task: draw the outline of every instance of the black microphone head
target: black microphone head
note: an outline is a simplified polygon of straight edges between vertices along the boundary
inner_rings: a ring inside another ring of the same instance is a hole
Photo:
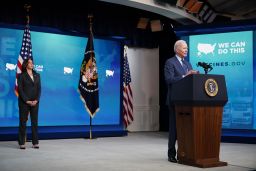
[[[213,68],[211,64],[208,64],[209,69],[211,69],[212,71]]]
[[[203,62],[198,62],[198,65],[204,68],[206,68],[206,66],[207,64]]]
[[[198,66],[201,66],[203,69],[204,67],[205,73],[206,74],[213,69],[211,65],[212,64],[208,64],[204,62],[198,62]]]

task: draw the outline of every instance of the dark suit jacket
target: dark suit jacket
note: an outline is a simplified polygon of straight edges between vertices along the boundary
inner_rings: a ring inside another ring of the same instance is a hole
[[[27,72],[23,72],[18,78],[18,84],[19,100],[19,104],[22,105],[22,104],[25,105],[26,103],[26,101],[31,101],[35,100],[39,101],[41,93],[41,85],[40,76],[38,73],[34,72],[33,73],[34,81],[31,79]]]
[[[171,94],[171,90],[172,84],[178,81],[183,78],[182,76],[186,74],[183,68],[182,67],[181,63],[179,61],[176,56],[173,57],[168,59],[165,64],[164,71],[165,80],[168,87],[167,97],[166,102],[167,105],[170,105],[171,99],[170,100]],[[188,70],[192,70],[192,66],[191,65],[188,61],[184,60],[184,63],[187,65],[188,69]]]

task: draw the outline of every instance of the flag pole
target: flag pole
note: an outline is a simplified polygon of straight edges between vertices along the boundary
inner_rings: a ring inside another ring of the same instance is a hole
[[[92,117],[90,115],[90,139],[94,139],[92,137]]]
[[[29,25],[30,19],[29,13],[31,6],[32,5],[26,4],[25,3],[24,8],[26,11],[26,15],[27,23],[25,24]]]
[[[93,15],[91,14],[88,15],[89,23],[89,34],[92,34],[92,21]],[[90,139],[94,139],[92,137],[92,117],[90,114]],[[92,50],[92,45],[90,42],[89,46],[90,44],[90,50]],[[89,57],[92,58],[92,56]]]
[[[29,10],[30,12],[31,5],[27,4],[26,5],[25,3],[24,8],[26,11],[26,25],[28,26],[30,21]],[[29,141],[27,139],[27,135],[26,133],[24,138],[25,140],[24,141],[25,143]],[[26,123],[28,120],[28,118],[29,112],[26,119]]]

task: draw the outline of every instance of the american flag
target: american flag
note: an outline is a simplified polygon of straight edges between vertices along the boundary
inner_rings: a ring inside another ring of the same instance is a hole
[[[124,125],[127,129],[127,127],[133,120],[133,96],[131,86],[131,78],[129,66],[127,55],[127,48],[125,45],[124,50],[124,62],[123,79],[123,114],[123,119]]]
[[[22,71],[22,65],[24,60],[27,59],[32,59],[33,61],[32,50],[31,37],[30,32],[29,25],[27,24],[24,30],[22,42],[22,44],[20,52],[18,59],[17,66],[16,75],[15,88],[15,92],[16,96],[19,96],[18,91],[18,84],[17,79],[20,73],[21,75]]]

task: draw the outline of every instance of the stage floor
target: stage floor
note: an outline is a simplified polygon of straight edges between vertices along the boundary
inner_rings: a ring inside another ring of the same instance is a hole
[[[111,137],[92,139],[72,139],[40,140],[40,149],[33,149],[30,141],[26,144],[27,148],[26,150],[20,150],[16,141],[0,141],[0,170],[3,171],[79,171],[161,171],[196,171],[200,170],[223,171],[251,171],[256,169],[256,144],[247,144],[221,143],[220,160],[223,161],[228,162],[228,166],[204,169],[178,164],[171,163],[167,161],[167,150],[168,134],[165,132],[141,132],[137,133],[128,133],[128,136],[122,137]]]

